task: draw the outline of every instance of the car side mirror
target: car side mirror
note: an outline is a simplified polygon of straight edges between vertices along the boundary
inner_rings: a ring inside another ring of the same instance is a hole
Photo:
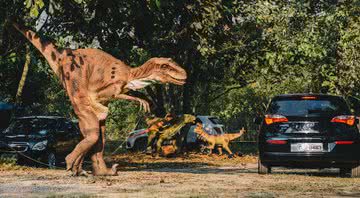
[[[253,120],[254,124],[259,125],[261,124],[262,118],[263,117],[255,117]]]

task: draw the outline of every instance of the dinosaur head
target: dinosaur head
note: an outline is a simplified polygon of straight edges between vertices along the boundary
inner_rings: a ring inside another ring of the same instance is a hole
[[[194,123],[196,119],[196,117],[192,115],[188,114],[184,114],[183,116],[185,124],[186,123]]]
[[[184,85],[187,77],[186,71],[174,62],[172,59],[168,58],[153,58],[149,60],[152,61],[154,65],[153,73],[151,76],[155,79],[153,80],[158,81],[162,83],[170,83],[178,85]]]
[[[128,84],[124,87],[133,90],[137,90],[145,87],[151,84],[158,83],[170,83],[178,85],[182,85],[185,84],[187,76],[186,71],[178,65],[170,58],[152,58],[146,62],[140,67],[132,68],[130,72],[130,76]]]

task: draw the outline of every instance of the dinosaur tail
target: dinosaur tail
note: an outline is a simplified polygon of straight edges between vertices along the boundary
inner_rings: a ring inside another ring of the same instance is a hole
[[[58,70],[58,62],[60,59],[61,55],[60,53],[55,46],[50,42],[46,42],[42,40],[41,39],[37,34],[28,28],[26,27],[13,22],[12,24],[14,27],[16,29],[26,37],[41,53],[46,59],[48,62],[51,68],[57,73],[58,73],[57,68]]]
[[[245,130],[243,129],[241,129],[239,133],[227,134],[226,134],[228,137],[230,141],[240,137],[245,133]]]

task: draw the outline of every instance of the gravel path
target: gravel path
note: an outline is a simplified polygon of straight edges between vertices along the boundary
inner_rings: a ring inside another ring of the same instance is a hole
[[[305,170],[276,168],[272,175],[257,175],[257,164],[244,158],[243,163],[241,158],[233,160],[215,158],[212,164],[208,162],[211,158],[202,161],[200,166],[195,159],[158,159],[152,160],[146,157],[137,156],[132,161],[125,156],[115,158],[119,160],[127,160],[129,166],[121,165],[119,176],[109,177],[71,177],[63,170],[52,170],[36,168],[20,168],[16,170],[9,168],[0,168],[0,197],[295,197],[337,197],[341,196],[354,197],[360,196],[360,178],[339,178],[336,169],[324,170]]]

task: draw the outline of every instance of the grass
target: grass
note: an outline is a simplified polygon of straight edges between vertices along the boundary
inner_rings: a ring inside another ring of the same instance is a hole
[[[17,160],[15,156],[11,155],[0,155],[0,171],[17,170],[24,170],[28,168],[26,167],[17,165]]]

